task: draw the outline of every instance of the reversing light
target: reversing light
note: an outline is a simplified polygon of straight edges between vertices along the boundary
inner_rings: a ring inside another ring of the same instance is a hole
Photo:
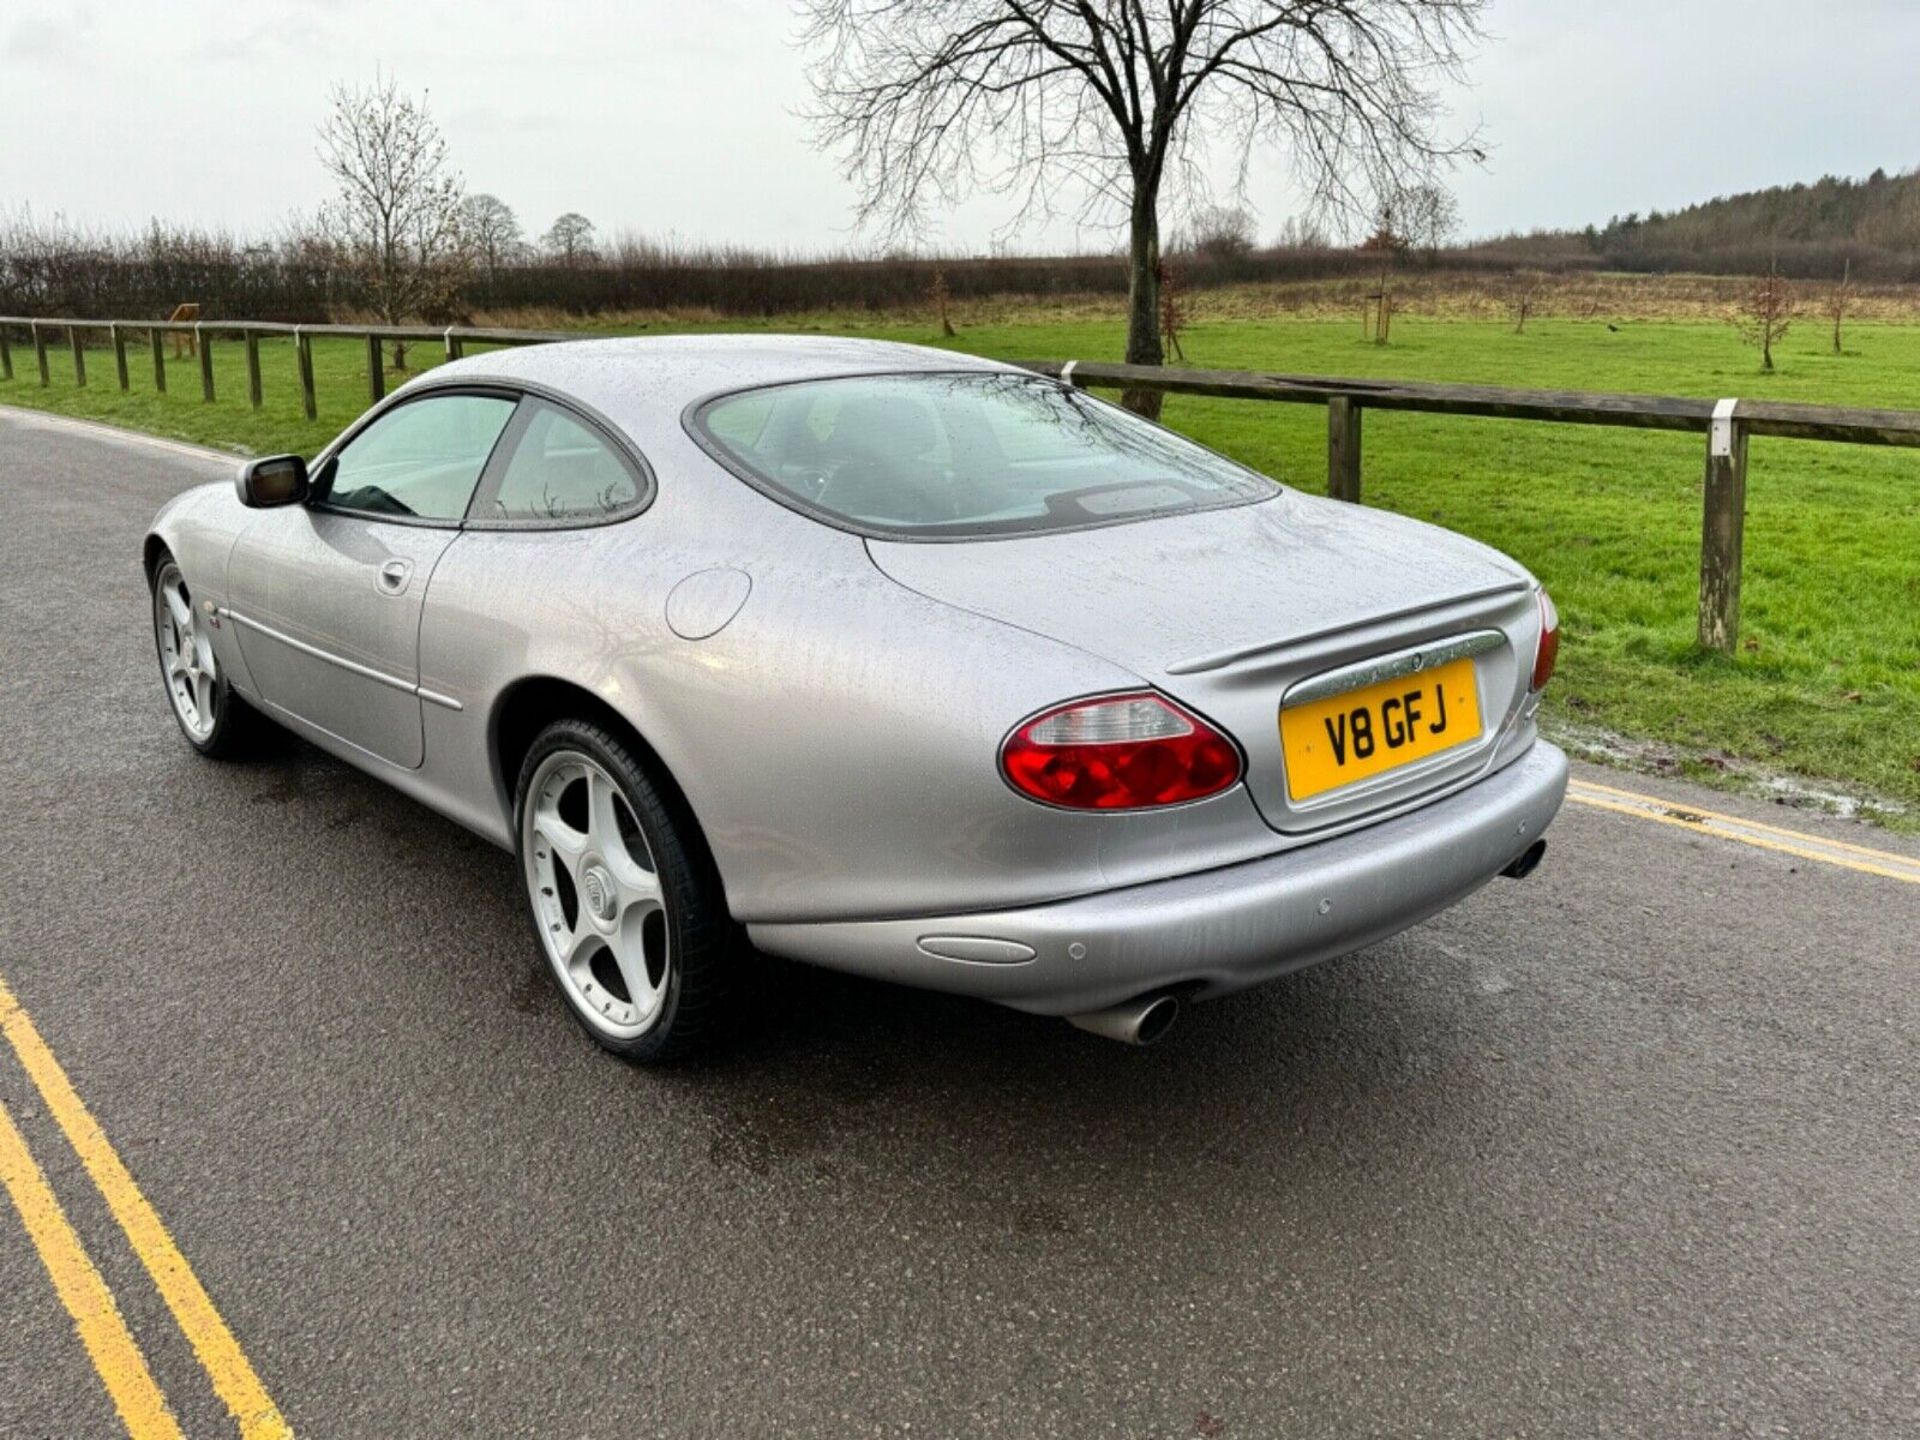
[[[1559,645],[1559,619],[1556,607],[1545,589],[1541,588],[1537,593],[1541,620],[1541,627],[1532,674],[1530,689],[1535,692],[1542,690],[1554,673]]]
[[[1240,755],[1231,741],[1194,716],[1153,693],[1101,697],[1062,706],[1021,725],[1003,744],[1001,760],[1005,776],[1016,789],[1041,802],[1074,809],[1126,810],[1181,803],[1221,792],[1240,780]]]

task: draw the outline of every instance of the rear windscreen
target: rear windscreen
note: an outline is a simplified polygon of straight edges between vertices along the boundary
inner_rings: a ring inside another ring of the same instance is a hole
[[[700,408],[694,422],[710,445],[777,497],[855,529],[893,535],[970,536],[1068,529],[1252,502],[1275,493],[1274,483],[1127,411],[1041,377],[988,372],[851,377],[785,385],[721,397]]]

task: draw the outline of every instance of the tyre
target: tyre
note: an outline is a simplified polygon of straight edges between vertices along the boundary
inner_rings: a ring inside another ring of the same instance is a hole
[[[191,591],[177,563],[167,555],[152,575],[152,604],[156,646],[163,682],[173,714],[188,743],[201,754],[213,758],[228,758],[241,748],[258,718],[242,698],[234,692],[218,662]]]
[[[540,732],[526,756],[516,785],[515,826],[517,849],[534,931],[562,997],[577,1021],[600,1046],[632,1062],[661,1063],[686,1058],[710,1044],[726,1011],[726,994],[740,947],[718,876],[697,825],[676,792],[659,784],[619,737],[597,724],[565,719]]]

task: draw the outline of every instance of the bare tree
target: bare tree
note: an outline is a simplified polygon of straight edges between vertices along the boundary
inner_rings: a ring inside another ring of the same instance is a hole
[[[1539,271],[1518,271],[1510,278],[1508,294],[1509,307],[1515,319],[1514,334],[1522,334],[1535,307],[1539,294],[1545,283],[1545,275]]]
[[[484,266],[490,297],[500,263],[512,259],[523,247],[522,231],[514,211],[497,197],[487,193],[477,193],[468,196],[462,204],[461,221],[466,238],[476,259]]]
[[[575,212],[569,212],[556,219],[544,238],[543,243],[548,252],[569,266],[594,258],[596,253],[594,243],[595,227],[585,216]]]
[[[1393,199],[1393,223],[1406,246],[1424,251],[1430,260],[1453,238],[1459,227],[1457,203],[1451,193],[1442,186],[1429,182],[1405,187]]]
[[[1363,251],[1389,256],[1402,256],[1410,246],[1404,235],[1393,227],[1393,218],[1390,208],[1382,207],[1369,232],[1358,248]]]
[[[1363,295],[1363,336],[1367,336],[1377,345],[1383,346],[1389,343],[1393,303],[1393,296],[1390,270],[1383,265],[1375,290]]]
[[[1160,328],[1165,345],[1183,365],[1187,362],[1180,338],[1187,321],[1186,288],[1183,277],[1178,267],[1162,260],[1158,280],[1160,311]]]
[[[919,229],[926,207],[977,187],[1017,194],[1022,216],[1050,213],[1062,194],[1085,195],[1087,211],[1124,214],[1128,231],[1129,300],[1126,360],[1140,365],[1163,362],[1157,289],[1162,194],[1170,184],[1196,194],[1199,164],[1213,144],[1233,151],[1242,179],[1257,143],[1283,144],[1320,210],[1350,215],[1366,212],[1365,194],[1401,191],[1475,149],[1438,134],[1437,82],[1460,72],[1487,0],[1025,0],[804,0],[809,42],[823,54],[811,71],[817,133],[824,145],[841,150],[861,197],[858,218],[902,233]],[[1134,396],[1135,408],[1158,409],[1150,397]]]
[[[448,164],[446,146],[422,99],[402,94],[393,78],[378,76],[369,88],[333,86],[327,118],[320,128],[319,157],[338,188],[335,198],[321,209],[321,223],[360,275],[369,302],[387,325],[444,310],[453,303],[466,262],[461,223],[462,179]],[[405,369],[405,347],[396,341],[393,367]]]
[[[1283,222],[1274,239],[1273,248],[1287,250],[1324,250],[1334,248],[1331,236],[1321,224],[1311,217],[1295,215]]]
[[[1770,261],[1766,274],[1754,280],[1729,319],[1749,345],[1758,345],[1762,351],[1761,368],[1764,373],[1774,372],[1773,348],[1787,333],[1797,309],[1797,302],[1790,282],[1779,272],[1777,261]]]
[[[1849,257],[1843,264],[1843,275],[1837,284],[1827,292],[1825,299],[1825,310],[1832,323],[1832,350],[1835,355],[1842,355],[1842,326],[1853,302],[1853,283],[1851,279],[1851,265]]]
[[[1416,249],[1424,251],[1430,261],[1458,230],[1458,207],[1451,193],[1439,184],[1425,183],[1402,187],[1381,196],[1371,214],[1369,234],[1359,248],[1400,257]]]
[[[1246,207],[1226,205],[1208,205],[1196,212],[1189,223],[1183,245],[1176,247],[1213,261],[1244,259],[1255,250],[1257,235],[1255,217]]]
[[[943,336],[951,338],[958,334],[950,318],[951,295],[944,268],[936,267],[931,278],[928,293],[928,300],[939,322]]]
[[[1392,282],[1395,269],[1412,244],[1402,215],[1403,194],[1396,191],[1380,196],[1371,219],[1369,233],[1358,249],[1379,256],[1380,270],[1375,289],[1363,296],[1363,332],[1377,345],[1388,345],[1393,307]]]

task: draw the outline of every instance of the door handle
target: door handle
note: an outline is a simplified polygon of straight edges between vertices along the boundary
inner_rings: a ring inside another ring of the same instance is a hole
[[[406,590],[412,569],[412,562],[404,559],[393,559],[382,564],[378,572],[377,583],[382,592],[391,595],[400,595]]]

